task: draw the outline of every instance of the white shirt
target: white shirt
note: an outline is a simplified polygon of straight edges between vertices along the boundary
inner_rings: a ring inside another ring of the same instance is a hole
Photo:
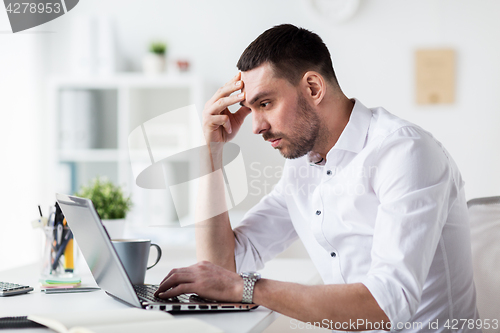
[[[408,332],[481,332],[481,329],[471,329],[459,319],[478,319],[472,271],[470,236],[464,185],[457,167],[445,149],[430,133],[379,108],[368,109],[356,100],[348,123],[334,147],[328,153],[324,165],[312,164],[306,156],[286,161],[283,175],[276,187],[247,213],[241,224],[234,230],[236,237],[235,255],[237,271],[261,269],[266,262],[284,250],[299,237],[326,284],[364,283],[392,323],[392,329]],[[453,318],[460,323],[457,330],[444,328],[446,320],[451,327]],[[437,322],[439,329],[428,324]]]

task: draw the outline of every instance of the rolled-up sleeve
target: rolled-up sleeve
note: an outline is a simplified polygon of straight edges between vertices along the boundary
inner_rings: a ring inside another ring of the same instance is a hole
[[[418,309],[421,299],[423,287],[442,234],[442,230],[446,222],[449,210],[456,199],[458,190],[454,173],[447,152],[427,133],[415,127],[404,127],[387,137],[380,147],[376,156],[377,173],[373,180],[373,188],[380,202],[374,228],[373,245],[371,251],[372,262],[367,276],[361,281],[369,290],[391,322],[393,329],[400,323],[408,322]]]
[[[295,241],[298,237],[292,224],[283,193],[283,177],[271,192],[267,195],[245,215],[242,221],[234,230],[236,244],[235,247],[235,259],[237,272],[258,270],[264,268],[264,263],[273,258],[283,251]]]

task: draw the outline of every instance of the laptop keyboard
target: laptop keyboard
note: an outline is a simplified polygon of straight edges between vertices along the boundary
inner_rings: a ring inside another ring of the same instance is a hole
[[[138,296],[142,299],[151,302],[162,302],[166,303],[177,302],[175,303],[182,302],[186,302],[183,297],[175,297],[167,299],[163,299],[155,297],[154,294],[155,293],[159,286],[157,285],[134,285],[134,288]],[[186,298],[189,300],[189,297]],[[183,296],[185,295],[181,295],[179,296]]]
[[[216,301],[209,300],[202,298],[195,294],[182,294],[172,298],[167,299],[163,299],[155,297],[154,294],[160,285],[133,285],[137,295],[142,299],[150,302],[165,303],[193,303],[191,302],[200,303],[215,303]]]

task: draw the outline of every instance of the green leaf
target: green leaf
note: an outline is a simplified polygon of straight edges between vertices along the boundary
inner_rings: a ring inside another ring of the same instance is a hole
[[[130,210],[132,206],[132,201],[130,196],[125,196],[121,187],[117,186],[105,177],[97,177],[90,181],[88,185],[83,185],[75,195],[81,197],[91,199],[101,219],[121,219],[126,217],[126,215]]]

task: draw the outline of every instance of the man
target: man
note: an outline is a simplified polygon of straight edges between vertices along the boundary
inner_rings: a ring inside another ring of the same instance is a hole
[[[203,130],[211,152],[210,167],[216,171],[222,166],[222,144],[234,138],[247,115],[252,113],[253,133],[260,134],[287,159],[283,175],[274,190],[247,213],[240,226],[232,231],[227,212],[199,223],[196,228],[198,264],[171,271],[161,285],[156,295],[165,298],[188,292],[197,293],[203,297],[236,302],[251,301],[305,322],[331,322],[330,328],[348,330],[393,329],[407,332],[430,331],[449,331],[453,320],[478,320],[473,281],[467,211],[463,182],[457,167],[441,144],[420,127],[400,119],[381,108],[368,109],[357,100],[347,98],[340,89],[333,69],[329,52],[318,35],[291,25],[280,25],[266,31],[247,47],[237,64],[240,73],[219,90],[207,103],[203,112]],[[241,275],[236,272],[255,271],[297,239],[301,239],[326,285],[308,286],[265,279],[252,272]],[[217,177],[205,184],[204,192],[207,207],[222,197],[212,195],[223,187],[223,178]],[[475,325],[459,325],[457,332],[479,332]],[[243,106],[232,114],[226,107],[239,102]]]

